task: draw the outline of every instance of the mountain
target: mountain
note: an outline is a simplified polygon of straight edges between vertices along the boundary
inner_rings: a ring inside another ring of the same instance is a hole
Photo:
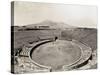
[[[49,26],[51,28],[74,28],[72,27],[76,28],[73,26],[71,26],[62,22],[56,22],[48,20],[46,20],[39,23],[35,24],[30,24],[25,27],[27,27],[31,28],[29,27],[33,28],[35,26]]]

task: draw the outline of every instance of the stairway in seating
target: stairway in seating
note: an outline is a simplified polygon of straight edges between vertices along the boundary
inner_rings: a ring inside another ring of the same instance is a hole
[[[23,47],[21,53],[20,51],[20,56],[28,57],[29,55],[30,49],[28,47],[24,46]]]

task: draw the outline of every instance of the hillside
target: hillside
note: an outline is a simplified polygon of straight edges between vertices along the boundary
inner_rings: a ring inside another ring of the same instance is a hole
[[[74,39],[79,41],[91,47],[93,50],[97,48],[97,29],[93,28],[77,28],[73,29],[67,29],[61,32],[63,33],[61,34],[63,39],[67,40],[71,40]]]

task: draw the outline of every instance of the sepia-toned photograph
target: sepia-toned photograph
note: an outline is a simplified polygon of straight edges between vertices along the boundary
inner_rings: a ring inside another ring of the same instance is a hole
[[[69,4],[51,3],[31,2],[17,1],[13,1],[15,2],[11,2],[11,72],[17,74],[27,73],[54,72],[62,71],[83,70],[97,69],[97,22],[97,15],[98,17],[97,10],[97,6],[87,5],[75,5]]]

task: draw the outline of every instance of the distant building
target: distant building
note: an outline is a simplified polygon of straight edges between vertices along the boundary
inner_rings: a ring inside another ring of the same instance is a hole
[[[39,29],[49,29],[49,26],[39,26]]]

